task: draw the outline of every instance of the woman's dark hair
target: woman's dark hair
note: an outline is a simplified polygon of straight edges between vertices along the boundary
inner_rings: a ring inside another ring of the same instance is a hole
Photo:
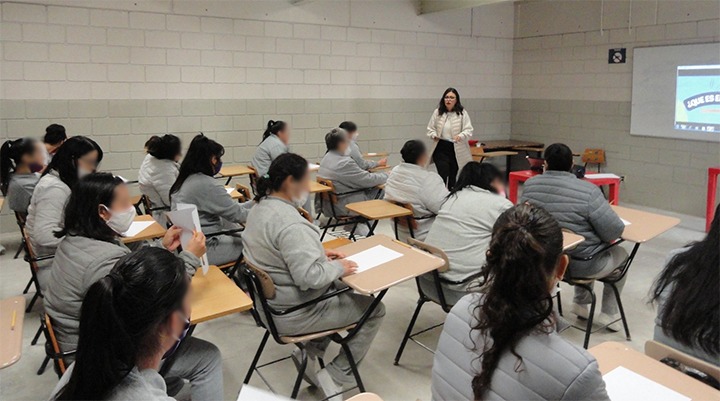
[[[336,150],[340,144],[340,143],[344,142],[348,140],[347,133],[344,129],[340,128],[334,128],[325,135],[325,140],[327,152],[328,151]]]
[[[117,234],[109,227],[99,214],[99,206],[104,205],[109,208],[115,196],[115,189],[120,185],[124,185],[123,179],[108,173],[92,173],[79,180],[73,188],[64,212],[64,226],[60,231],[53,233],[58,239],[66,235],[81,236],[98,240],[112,242],[117,238]]]
[[[94,283],[88,290],[82,303],[76,359],[69,381],[59,393],[56,400],[93,400],[104,399],[127,375],[141,358],[157,353],[160,346],[159,336],[160,328],[176,310],[180,310],[189,287],[189,280],[182,261],[169,251],[154,247],[146,247],[122,257],[108,275]]]
[[[560,143],[556,143],[547,147],[543,154],[547,165],[547,170],[568,172],[572,169],[573,163],[573,154],[571,149],[567,145]]]
[[[454,112],[460,116],[463,112],[464,108],[461,103],[459,92],[454,88],[450,87],[444,91],[443,95],[440,100],[438,107],[438,111],[439,115],[442,115],[449,112]],[[445,96],[450,92],[454,93],[456,97],[456,103],[453,110],[447,110],[444,100]]]
[[[461,171],[456,184],[452,189],[448,195],[448,198],[455,195],[460,191],[469,186],[473,186],[487,190],[493,193],[497,193],[497,190],[490,184],[497,179],[502,179],[503,177],[500,171],[493,165],[489,163],[482,163],[473,161],[466,164]]]
[[[354,122],[350,121],[343,121],[339,126],[339,128],[341,128],[345,130],[348,134],[352,134],[358,130],[357,126]]]
[[[80,158],[93,151],[98,151],[97,164],[101,163],[103,156],[103,152],[99,145],[91,139],[83,136],[74,136],[63,143],[53,157],[42,176],[47,174],[51,171],[56,171],[61,179],[69,188],[73,188],[78,179],[78,168],[77,163]]]
[[[52,124],[46,127],[45,134],[43,138],[43,142],[50,145],[57,145],[68,139],[67,136],[65,127],[59,124]]]
[[[152,136],[145,144],[145,146],[147,153],[160,160],[175,160],[181,153],[181,142],[179,137],[171,134],[166,134],[161,137],[159,136]]]
[[[212,162],[212,158],[215,157],[220,161],[225,151],[223,146],[217,142],[205,136],[201,133],[194,137],[188,149],[179,169],[179,175],[169,191],[171,195],[179,190],[182,186],[184,182],[189,176],[197,173],[201,173],[212,177],[216,174]]]
[[[7,191],[11,176],[14,174],[19,164],[21,164],[24,156],[35,152],[37,141],[33,138],[20,138],[18,139],[5,141],[0,148],[0,190],[3,195],[7,195]]]
[[[280,190],[284,181],[289,177],[293,177],[293,179],[297,181],[301,180],[308,170],[308,163],[306,159],[299,155],[292,153],[286,153],[277,157],[271,164],[266,175],[259,177],[256,185],[257,191],[256,202],[260,202],[261,199],[269,195],[271,192]]]
[[[414,164],[416,164],[418,159],[427,151],[425,144],[419,140],[410,140],[405,143],[402,148],[400,153],[404,162]]]
[[[472,387],[476,400],[482,400],[491,383],[491,379],[500,359],[505,352],[509,351],[520,360],[517,368],[523,359],[514,349],[518,341],[534,330],[550,331],[553,302],[547,286],[562,253],[563,238],[560,226],[554,218],[542,208],[522,203],[507,210],[499,218],[494,225],[486,262],[482,269],[485,280],[485,298],[475,309],[477,324],[473,327],[488,337],[481,354],[481,372],[472,379]]]
[[[267,124],[266,130],[264,131],[263,136],[261,143],[271,135],[276,135],[287,127],[287,123],[283,121],[277,121],[269,120]]]
[[[669,262],[655,282],[651,293],[652,301],[657,301],[662,298],[666,298],[659,316],[663,332],[680,343],[689,347],[699,347],[706,352],[713,355],[720,355],[720,272],[720,205],[718,205],[708,233],[703,240],[690,244],[689,248],[671,258]],[[662,296],[666,289],[670,292]]]

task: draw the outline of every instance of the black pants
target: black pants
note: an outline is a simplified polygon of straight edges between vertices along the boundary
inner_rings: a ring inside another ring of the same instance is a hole
[[[449,190],[450,189],[455,186],[457,174],[458,174],[458,166],[454,148],[454,144],[443,140],[439,140],[432,156],[434,162],[436,166],[438,173],[446,184]]]

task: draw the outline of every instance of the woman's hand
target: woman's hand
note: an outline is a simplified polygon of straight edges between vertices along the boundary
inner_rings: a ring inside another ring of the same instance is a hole
[[[162,240],[163,247],[169,251],[174,252],[180,245],[180,235],[182,231],[182,228],[175,226],[171,226],[166,232]]]
[[[378,161],[378,166],[387,166],[387,157],[383,158]]]
[[[344,253],[333,250],[325,250],[325,253],[329,260],[342,259],[346,257]]]
[[[204,234],[200,231],[193,231],[193,235],[186,245],[185,250],[200,258],[206,253],[206,239]]]
[[[340,259],[339,261],[342,265],[343,269],[343,277],[355,274],[358,266],[355,262],[344,259]]]
[[[453,137],[453,141],[456,143],[461,142],[463,138],[462,135],[457,135]]]

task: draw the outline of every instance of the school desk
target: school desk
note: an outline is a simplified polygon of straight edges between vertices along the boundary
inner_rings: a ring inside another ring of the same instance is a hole
[[[348,399],[347,401],[383,401],[383,399],[377,395],[373,393],[369,393],[368,392],[364,393],[361,393],[354,396]]]
[[[193,277],[191,283],[192,292],[191,295],[191,313],[190,317],[192,326],[207,321],[231,314],[246,311],[252,308],[252,300],[229,278],[215,265],[210,265],[207,275],[203,275],[202,268],[199,268]]]
[[[508,151],[516,152],[519,148],[532,147],[538,147],[542,148],[544,144],[532,141],[516,140],[491,140],[483,143],[482,144],[481,148],[483,152]],[[513,155],[506,155],[506,180],[508,179],[508,175],[512,170],[512,159]]]
[[[487,158],[504,157],[509,158],[518,154],[517,152],[513,151],[486,151],[480,147],[471,147],[471,154],[474,160],[482,162]]]
[[[386,165],[384,166],[379,166],[369,169],[368,171],[373,173],[378,172],[387,171],[385,170],[390,170],[395,167],[394,166]]]
[[[572,232],[563,230],[562,235],[563,233],[563,249],[564,251],[575,247],[584,241],[586,239],[582,236]]]
[[[225,186],[226,190],[232,189],[232,190],[229,194],[233,200],[237,200],[242,198],[243,196],[238,190],[229,186]]]
[[[514,171],[509,174],[508,183],[508,199],[514,204],[516,204],[518,200],[518,193],[519,183],[523,183],[532,177],[542,174],[531,170],[523,170],[521,171]],[[609,189],[608,202],[616,206],[619,202],[620,178],[611,178],[593,179],[583,178],[583,180],[590,182],[597,186],[601,187],[607,185]],[[586,177],[592,176],[594,173],[586,173]]]
[[[164,236],[166,232],[166,229],[156,222],[151,215],[140,215],[135,217],[134,222],[149,221],[153,221],[153,224],[146,228],[135,236],[122,238],[122,242],[125,244],[128,244],[140,241],[154,239],[159,238]]]
[[[5,368],[17,362],[20,358],[22,354],[23,327],[25,312],[25,298],[22,296],[8,298],[0,301],[0,369]]]
[[[389,153],[385,152],[369,152],[371,153],[367,153],[363,154],[363,158],[380,158],[387,157]]]
[[[362,217],[367,221],[374,221],[367,236],[369,237],[373,235],[375,229],[380,220],[413,215],[410,210],[387,201],[379,199],[372,200],[350,203],[345,206],[347,209],[356,213]],[[357,226],[358,222],[354,225]]]
[[[620,366],[625,368],[686,396],[695,401],[720,400],[720,392],[689,376],[626,346],[616,342],[605,342],[587,350],[596,358],[600,371],[603,375]]]
[[[252,174],[255,173],[255,170],[249,166],[237,164],[238,165],[223,166],[220,171],[219,174],[221,177],[228,178],[225,185],[229,184],[233,177]]]
[[[710,228],[710,225],[714,217],[715,204],[718,180],[718,175],[720,175],[720,166],[708,167],[707,201],[706,202],[706,232],[708,232]]]
[[[332,191],[332,188],[328,186],[322,184],[316,181],[310,181],[310,193],[315,193],[328,192]]]

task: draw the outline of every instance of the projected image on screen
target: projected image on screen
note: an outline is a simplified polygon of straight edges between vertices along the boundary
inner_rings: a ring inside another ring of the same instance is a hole
[[[714,132],[720,133],[720,65],[696,65],[692,66],[677,66],[675,121],[675,129],[689,131]]]

